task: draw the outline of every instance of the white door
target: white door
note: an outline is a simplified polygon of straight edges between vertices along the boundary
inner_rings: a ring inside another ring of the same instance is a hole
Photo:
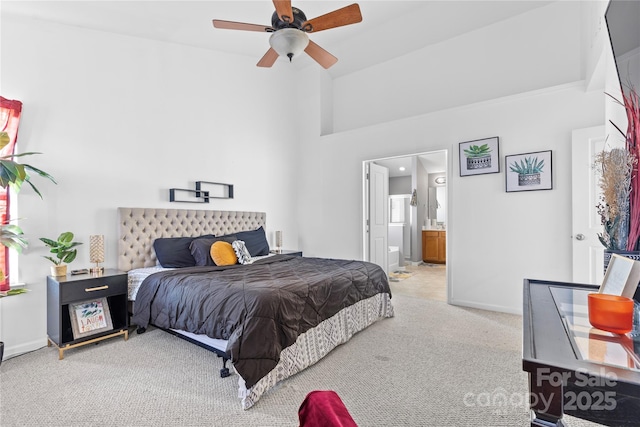
[[[600,196],[599,178],[593,167],[595,155],[605,148],[605,126],[598,126],[589,128],[573,130],[572,135],[572,212],[573,282],[582,283],[601,284],[603,277],[603,252],[604,248],[599,241],[597,234],[602,232],[602,227],[596,207]],[[610,142],[606,142],[608,150],[610,147]]]
[[[388,214],[389,173],[387,168],[371,162],[369,163],[368,180],[368,209],[369,213],[368,220],[368,229],[369,239],[368,243],[369,251],[369,261],[382,267],[385,272],[388,273],[388,249],[387,236],[389,219]]]

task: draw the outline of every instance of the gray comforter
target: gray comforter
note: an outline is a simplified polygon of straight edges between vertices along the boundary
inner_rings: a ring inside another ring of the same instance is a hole
[[[152,274],[142,283],[137,294],[133,322],[142,328],[152,324],[161,328],[173,328],[228,341],[227,351],[236,370],[249,388],[274,368],[279,360],[281,351],[294,343],[299,335],[352,304],[380,293],[390,293],[387,277],[380,267],[369,262],[276,255],[248,265],[236,265],[224,267],[190,267]]]

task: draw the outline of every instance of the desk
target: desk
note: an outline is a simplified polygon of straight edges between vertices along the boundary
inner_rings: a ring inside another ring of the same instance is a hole
[[[598,286],[525,279],[523,298],[523,370],[529,373],[530,408],[532,412],[531,427],[565,426],[562,419],[564,413],[608,426],[640,426],[640,338],[633,339],[630,334],[618,335],[591,328],[588,321],[587,294],[598,290]]]

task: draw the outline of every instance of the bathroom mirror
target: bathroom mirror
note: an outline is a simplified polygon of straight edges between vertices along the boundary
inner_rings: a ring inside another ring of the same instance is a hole
[[[438,224],[445,224],[446,220],[446,190],[444,186],[442,187],[436,187],[436,216]]]

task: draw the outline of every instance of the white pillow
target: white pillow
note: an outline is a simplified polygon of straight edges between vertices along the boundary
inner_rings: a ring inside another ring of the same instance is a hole
[[[239,263],[244,265],[253,263],[250,253],[246,246],[244,241],[240,240],[236,240],[231,244],[236,254]]]

